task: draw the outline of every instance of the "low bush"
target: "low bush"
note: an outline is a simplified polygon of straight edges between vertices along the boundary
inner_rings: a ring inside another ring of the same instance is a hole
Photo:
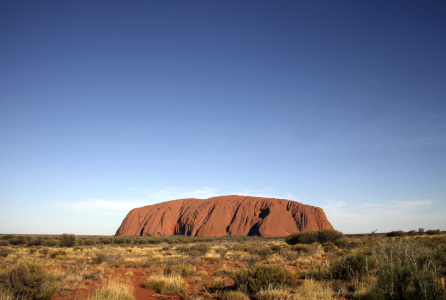
[[[284,286],[289,286],[293,283],[295,278],[294,274],[287,270],[279,266],[267,265],[258,264],[250,267],[242,268],[236,271],[233,276],[235,282],[237,287],[242,290],[245,290],[250,293],[254,293],[258,292],[263,289],[272,288],[278,288]]]
[[[328,253],[333,252],[337,250],[336,245],[332,242],[328,241],[330,242],[326,242],[322,244],[322,246],[325,252]]]
[[[281,257],[287,261],[293,261],[299,258],[300,254],[296,251],[294,251],[291,249],[285,248],[287,249],[283,249],[280,253]]]
[[[7,241],[9,240],[0,240],[0,246],[7,246],[11,244]]]
[[[53,258],[55,258],[59,256],[65,256],[67,255],[66,251],[62,250],[57,250],[55,251],[51,253],[50,252],[50,257]]]
[[[81,241],[84,246],[88,246],[95,245],[97,244],[97,240],[93,239],[85,239]]]
[[[56,295],[58,288],[55,283],[55,277],[47,273],[46,269],[41,265],[37,263],[25,262],[20,262],[15,266],[0,272],[0,287],[6,290],[15,297],[19,299],[23,299],[44,300],[51,299]]]
[[[203,256],[210,250],[210,245],[206,243],[195,243],[197,244],[187,245],[180,245],[176,247],[176,250],[181,252],[192,257],[196,257]]]
[[[309,231],[305,231],[291,234],[285,238],[285,242],[291,245],[300,244],[311,244],[317,242],[322,243],[329,242],[327,241],[333,242],[344,237],[343,233],[332,229],[322,229],[324,230]]]
[[[100,241],[102,244],[107,245],[112,243],[112,239],[108,238],[101,238]]]
[[[60,238],[60,240],[59,245],[62,247],[71,247],[75,246],[76,242],[76,237],[74,234],[70,234],[64,233]]]
[[[303,277],[310,280],[327,280],[331,278],[332,276],[330,268],[327,263],[315,263],[317,264],[312,263],[310,267],[307,269],[302,270],[299,274],[300,277]]]
[[[285,242],[291,245],[300,244],[311,244],[317,242],[317,239],[318,235],[317,231],[302,231],[304,232],[294,233],[290,235],[285,238]]]
[[[332,278],[346,280],[361,279],[368,275],[368,271],[374,267],[374,261],[363,253],[359,251],[359,253],[343,257],[333,262],[330,267],[330,273]]]
[[[273,251],[269,246],[265,245],[266,246],[262,246],[256,249],[255,253],[259,256],[260,260],[265,260],[273,254]]]
[[[406,235],[407,234],[403,231],[399,230],[400,231],[392,231],[387,233],[387,237],[401,237]]]
[[[21,237],[12,238],[8,240],[9,244],[14,245],[24,245],[28,242],[26,240],[23,236],[19,236]]]
[[[54,247],[58,245],[60,243],[55,239],[47,239],[43,241],[42,244],[44,246],[50,247]]]
[[[441,287],[441,262],[437,259],[435,250],[411,241],[397,241],[399,242],[387,243],[374,249],[374,254],[377,267],[377,272],[378,282],[374,290],[370,292],[373,295],[386,295],[386,299],[444,299],[446,296]]]
[[[332,229],[323,229],[318,231],[318,236],[317,241],[320,243],[333,242],[339,239],[344,237],[344,235],[342,232]]]
[[[438,228],[437,230],[428,230],[427,229],[426,234],[430,235],[434,235],[441,234],[441,232]]]
[[[11,249],[5,247],[1,247],[0,250],[0,257],[6,257],[13,252]]]
[[[337,239],[333,242],[337,247],[342,248],[344,249],[348,247],[349,243],[349,239],[345,237],[344,237]]]
[[[308,253],[310,252],[312,247],[310,245],[296,244],[297,245],[293,245],[291,249],[292,249],[297,252],[300,253]]]
[[[36,238],[31,240],[27,242],[27,246],[41,246],[43,242],[42,239],[43,238],[38,237],[40,238]]]
[[[281,251],[284,247],[280,245],[272,245],[270,246],[271,250],[275,253],[277,253],[281,252]]]

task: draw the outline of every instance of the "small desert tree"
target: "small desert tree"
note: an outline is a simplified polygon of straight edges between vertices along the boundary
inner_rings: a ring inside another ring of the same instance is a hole
[[[76,237],[74,234],[70,234],[64,233],[61,237],[60,242],[60,246],[63,247],[73,247],[76,243]]]

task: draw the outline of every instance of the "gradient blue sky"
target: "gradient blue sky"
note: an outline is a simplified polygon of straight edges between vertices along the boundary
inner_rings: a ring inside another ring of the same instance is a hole
[[[114,234],[130,208],[179,198],[239,194],[286,198],[322,207],[335,228],[347,233],[419,229],[445,229],[446,197],[446,1],[61,1],[0,1],[0,233],[37,233]]]

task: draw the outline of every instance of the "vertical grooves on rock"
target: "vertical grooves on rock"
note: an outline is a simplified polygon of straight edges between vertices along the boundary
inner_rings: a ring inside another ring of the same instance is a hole
[[[205,236],[240,235],[285,236],[292,232],[329,228],[333,228],[321,208],[305,205],[291,200],[243,196],[222,196],[204,200],[194,199],[186,199],[170,201],[134,209],[130,211],[117,231],[116,235],[171,235],[175,234]]]

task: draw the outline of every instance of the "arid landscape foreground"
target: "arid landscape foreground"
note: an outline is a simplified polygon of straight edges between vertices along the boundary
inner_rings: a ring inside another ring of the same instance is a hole
[[[220,299],[445,299],[446,245],[446,234],[438,230],[396,231],[385,234],[344,235],[338,231],[328,230],[308,231],[281,238],[235,237],[220,237],[216,238],[179,236],[161,237],[140,237],[78,236],[66,234],[60,236],[14,235],[0,235],[0,299]]]

